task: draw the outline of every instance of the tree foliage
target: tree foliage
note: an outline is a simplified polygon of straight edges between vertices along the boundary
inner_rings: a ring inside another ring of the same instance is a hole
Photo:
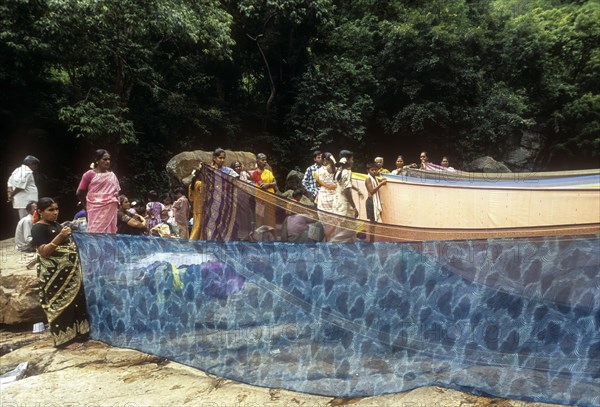
[[[388,162],[400,153],[407,154],[426,148],[434,155],[450,155],[456,163],[486,154],[501,158],[526,129],[542,134],[542,151],[535,168],[556,168],[576,156],[576,166],[597,163],[600,147],[600,3],[596,0],[569,2],[554,0],[496,0],[484,2],[465,0],[357,1],[317,0],[150,0],[142,2],[127,0],[4,0],[0,5],[0,80],[5,98],[0,103],[2,117],[19,129],[18,117],[36,118],[30,122],[78,145],[102,146],[132,157],[118,162],[133,186],[151,182],[164,183],[162,168],[171,156],[185,149],[213,149],[218,146],[273,153],[279,178],[290,168],[310,163],[310,149],[321,147],[336,152],[343,148],[388,154]]]

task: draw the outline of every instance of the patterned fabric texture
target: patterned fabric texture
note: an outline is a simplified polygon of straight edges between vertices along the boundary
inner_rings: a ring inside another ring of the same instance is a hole
[[[57,247],[53,255],[46,257],[38,256],[38,264],[37,268],[38,280],[42,288],[39,292],[40,302],[48,321],[55,346],[63,345],[89,332],[89,324],[86,313],[86,307],[80,265],[77,252],[74,245],[62,245]]]
[[[494,396],[586,406],[600,406],[600,235],[561,237],[422,242],[330,243],[294,244],[275,242],[218,242],[74,233],[83,269],[92,337],[115,346],[133,348],[193,366],[219,376],[255,385],[346,398],[372,396],[434,385]]]

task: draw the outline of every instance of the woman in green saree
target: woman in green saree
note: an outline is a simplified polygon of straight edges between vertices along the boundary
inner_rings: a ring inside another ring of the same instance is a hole
[[[40,301],[43,309],[46,314],[55,346],[73,349],[79,347],[87,339],[89,328],[80,264],[77,252],[74,244],[71,240],[71,228],[57,223],[58,213],[58,205],[50,198],[41,198],[38,203],[38,212],[40,219],[32,228],[33,245],[37,249],[38,257],[38,264],[37,273],[40,286]]]

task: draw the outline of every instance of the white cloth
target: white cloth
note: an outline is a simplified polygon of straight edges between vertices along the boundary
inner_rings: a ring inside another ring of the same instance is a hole
[[[382,206],[379,194],[379,190],[378,190],[372,195],[374,211],[375,219],[376,222],[381,222]],[[377,179],[371,175],[369,173],[368,177],[370,180],[372,187],[375,188],[377,187],[379,183]]]
[[[34,179],[33,172],[29,166],[23,164],[12,172],[7,182],[7,186],[14,189],[19,188],[23,190],[13,195],[13,209],[20,209],[25,208],[30,201],[38,201],[38,190]]]
[[[29,214],[21,219],[19,221],[16,228],[15,235],[15,245],[18,251],[33,251],[31,230],[32,228],[32,223],[33,215]]]

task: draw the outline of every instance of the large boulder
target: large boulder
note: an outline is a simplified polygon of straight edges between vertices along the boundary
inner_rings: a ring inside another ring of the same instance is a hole
[[[542,146],[542,136],[538,133],[524,131],[520,137],[519,144],[510,150],[502,160],[511,168],[519,170],[533,170],[536,162],[540,154]]]
[[[4,334],[3,339],[7,342],[6,353],[0,356],[0,374],[5,374],[24,362],[29,362],[22,379],[2,385],[0,393],[0,406],[54,405],[117,406],[152,406],[156,405],[173,406],[333,406],[352,405],[357,407],[378,406],[434,406],[459,407],[463,405],[521,407],[549,407],[557,405],[481,397],[458,391],[433,386],[419,388],[401,393],[362,398],[346,399],[306,394],[280,389],[257,387],[214,376],[193,368],[134,350],[116,348],[97,341],[89,341],[77,351],[59,350],[53,347],[48,331],[38,334]]]
[[[304,175],[304,173],[295,170],[291,170],[288,174],[286,178],[285,185],[285,190],[289,190],[304,189],[302,182]]]
[[[189,185],[192,171],[197,168],[201,162],[208,165],[212,164],[212,151],[194,150],[196,151],[185,151],[174,156],[166,165],[166,170],[173,184],[178,184]],[[225,165],[229,166],[233,161],[238,160],[242,163],[247,170],[254,168],[256,162],[256,158],[255,154],[249,152],[225,150],[226,154],[226,160]]]
[[[473,172],[496,173],[508,173],[512,172],[506,165],[502,163],[497,161],[491,157],[486,156],[475,159],[468,167],[468,170]]]
[[[39,285],[35,269],[28,270],[22,258],[22,253],[17,251],[14,247],[14,239],[8,239],[0,243],[2,254],[0,258],[0,324],[13,325],[33,324],[33,323],[47,321],[39,301]]]

